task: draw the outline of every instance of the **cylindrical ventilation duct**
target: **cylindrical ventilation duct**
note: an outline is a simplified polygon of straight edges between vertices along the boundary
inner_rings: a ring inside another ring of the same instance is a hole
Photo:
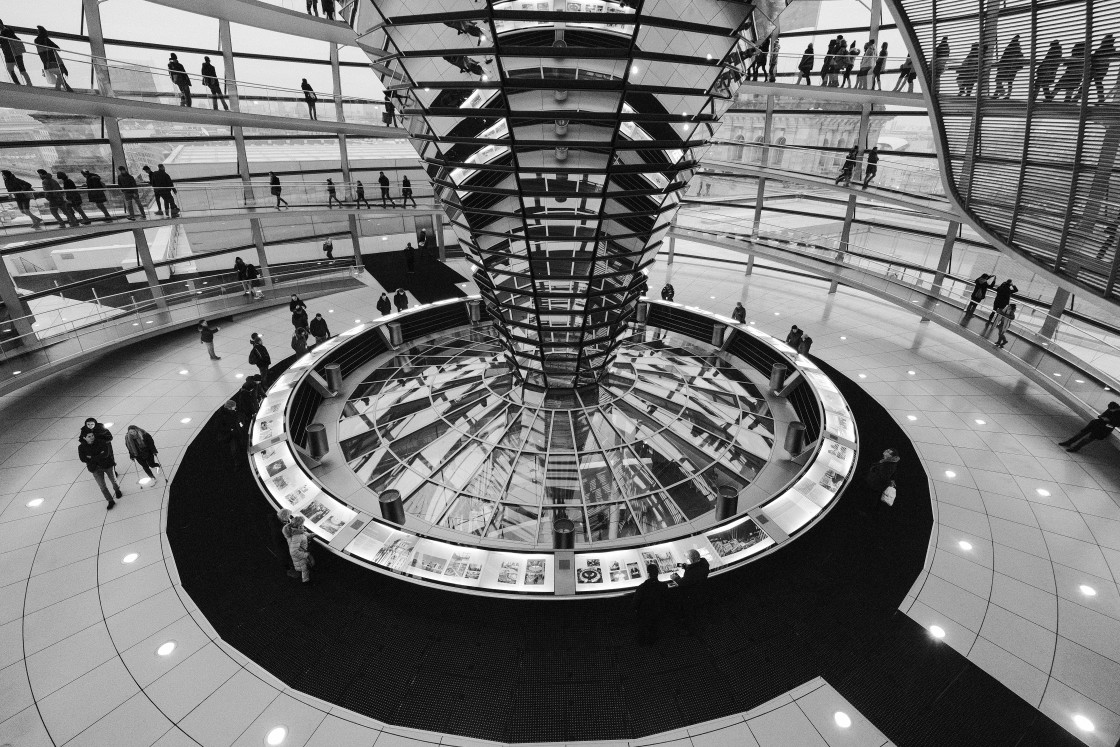
[[[391,322],[387,324],[390,335],[390,342],[392,346],[397,347],[403,344],[403,335],[400,323],[398,322]]]
[[[770,379],[769,387],[771,391],[775,392],[779,391],[783,387],[788,369],[786,365],[779,363],[774,363],[772,369]]]
[[[324,376],[329,389],[333,392],[340,392],[343,385],[343,379],[340,364],[328,364],[324,369]]]
[[[395,524],[404,526],[405,520],[405,515],[402,498],[400,492],[395,489],[390,489],[382,492],[379,496],[379,501],[381,509],[382,517],[386,520]]]
[[[784,448],[793,458],[802,452],[805,446],[805,427],[801,422],[795,421],[788,424],[784,444]]]
[[[306,447],[313,459],[320,460],[329,452],[329,445],[325,429],[325,425],[320,423],[312,423],[306,427]]]
[[[720,324],[714,324],[711,340],[711,345],[715,347],[722,347],[724,340],[724,336],[727,328],[726,325]]]
[[[725,485],[719,487],[716,508],[716,522],[720,521],[733,517],[737,512],[737,506],[738,492],[734,487]]]
[[[475,324],[480,323],[482,316],[482,312],[481,301],[477,299],[467,301],[470,323]]]
[[[570,519],[564,518],[559,518],[553,524],[553,537],[555,550],[570,550],[574,549],[575,530],[575,524]]]

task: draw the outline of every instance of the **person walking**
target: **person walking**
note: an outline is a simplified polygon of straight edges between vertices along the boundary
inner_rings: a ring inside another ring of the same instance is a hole
[[[306,303],[296,294],[292,294],[290,297],[289,308],[289,312],[293,314],[298,310],[303,310],[305,317],[306,315]]]
[[[421,228],[418,237],[418,254],[420,260],[424,260],[428,254],[429,244],[428,234],[426,228]]]
[[[179,62],[176,54],[171,52],[167,66],[172,83],[179,89],[180,95],[180,106],[188,107],[192,107],[191,80],[187,74],[184,66]]]
[[[33,41],[37,48],[44,71],[49,79],[54,83],[55,90],[64,90],[68,92],[74,92],[66,80],[68,71],[61,56],[61,51],[58,45],[49,38],[46,28],[40,25],[36,27],[38,34]]]
[[[82,207],[83,201],[82,194],[74,181],[68,177],[66,173],[59,171],[55,176],[63,188],[65,198],[71,209],[76,216],[79,216],[82,223],[88,225],[92,223],[86,214]]]
[[[86,170],[81,171],[85,181],[84,185],[86,192],[86,198],[91,203],[97,206],[103,214],[107,222],[112,222],[112,218],[106,206],[107,200],[104,183],[99,175],[93,172]]]
[[[127,219],[132,221],[136,220],[133,209],[133,204],[138,210],[142,219],[146,219],[146,215],[143,204],[140,199],[137,181],[128,171],[126,166],[118,166],[117,186],[121,190],[125,205]]]
[[[221,360],[220,356],[217,357],[214,346],[214,336],[220,329],[219,327],[211,326],[204,318],[198,322],[198,328],[200,335],[200,343],[205,346],[211,360]]]
[[[660,626],[666,609],[668,597],[668,585],[659,580],[659,567],[655,562],[646,565],[646,578],[635,590],[632,601],[632,610],[634,614],[637,631],[637,640],[640,645],[647,646],[656,644]]]
[[[294,331],[290,344],[294,352],[297,356],[301,356],[308,351],[308,330],[304,327],[297,327]]]
[[[410,241],[404,249],[404,256],[406,268],[408,274],[413,274],[415,269],[415,251]]]
[[[325,254],[328,260],[333,260],[333,242],[332,238],[328,236],[324,242],[322,249]]]
[[[257,413],[264,396],[263,388],[259,384],[259,375],[253,375],[246,378],[234,398],[238,412],[242,415],[245,422],[249,422]]]
[[[318,8],[318,0],[306,0],[307,13],[316,17],[320,16],[319,15]]]
[[[971,296],[970,302],[966,307],[965,313],[966,317],[972,314],[975,310],[978,304],[982,302],[986,297],[987,291],[996,286],[996,280],[995,276],[990,276],[986,273],[983,273],[974,280],[974,287]]]
[[[408,307],[408,300],[406,292],[403,288],[398,288],[394,295],[393,301],[397,311],[400,312],[406,310]]]
[[[877,511],[881,503],[882,494],[889,486],[893,485],[893,478],[900,460],[897,451],[891,447],[884,451],[881,459],[869,469],[864,479],[866,491],[864,496],[865,504],[864,513],[871,511]]]
[[[390,195],[390,181],[384,172],[385,171],[381,171],[378,180],[380,187],[382,208],[385,208],[385,203],[387,199],[391,206],[395,208],[395,204]]]
[[[408,200],[412,200],[412,207],[418,207],[415,199],[413,196],[413,192],[409,178],[407,176],[403,176],[402,181],[402,190],[401,194],[402,198],[402,207],[407,207]]]
[[[78,450],[79,459],[86,465],[87,469],[93,476],[107,501],[107,509],[111,510],[115,505],[115,499],[122,499],[122,490],[117,482],[115,473],[116,463],[110,444],[106,441],[98,438],[93,431],[85,433],[80,439]],[[111,482],[115,492],[110,493],[108,486]]]
[[[667,282],[662,288],[660,293],[662,300],[672,302],[675,296],[675,290],[671,283]]]
[[[1019,291],[1011,279],[1007,279],[996,288],[995,296],[993,300],[993,309],[988,319],[989,325],[993,320],[995,315],[1009,304],[1013,295]]]
[[[289,552],[291,556],[294,570],[300,574],[303,583],[309,583],[311,579],[311,569],[314,565],[314,560],[309,551],[307,531],[304,526],[305,518],[302,514],[295,514],[283,530],[284,535],[287,539]]]
[[[978,42],[972,45],[968,53],[957,70],[958,96],[971,96],[979,77],[980,51]]]
[[[218,442],[225,447],[230,457],[231,465],[236,469],[240,464],[246,449],[246,440],[248,419],[237,409],[237,404],[234,399],[230,399],[218,410],[216,421]]]
[[[804,79],[805,85],[811,85],[810,76],[815,63],[815,58],[813,44],[809,43],[806,48],[798,65],[798,76],[794,85],[800,84]]]
[[[882,90],[881,76],[885,71],[888,58],[888,42],[883,42],[873,70],[873,77],[871,83],[870,90]]]
[[[807,356],[813,343],[813,338],[807,335],[804,335],[801,340],[796,349],[799,354]]]
[[[1086,83],[1081,92],[1088,98],[1090,84],[1095,86],[1098,100],[1098,104],[1103,104],[1105,99],[1104,81],[1109,71],[1112,61],[1117,55],[1114,35],[1110,33],[1104,36],[1099,43],[1097,49],[1090,54],[1090,80]]]
[[[0,171],[5,189],[13,198],[20,213],[24,214],[31,220],[33,229],[40,230],[44,221],[31,211],[31,202],[34,192],[31,184],[16,177],[12,171],[8,170]]]
[[[42,192],[48,204],[48,208],[52,215],[58,222],[60,227],[68,224],[72,226],[78,226],[79,224],[69,203],[66,198],[61,185],[45,169],[37,169],[42,185]]]
[[[796,325],[792,325],[785,341],[790,348],[797,350],[804,335],[804,332]]]
[[[26,48],[23,42],[11,28],[0,22],[0,49],[8,72],[12,80],[17,85],[21,84],[16,74],[18,70],[27,86],[33,87],[23,59]]]
[[[367,208],[372,209],[372,207],[365,196],[364,185],[359,179],[356,183],[356,194],[355,207],[358,208],[364,202]]]
[[[268,351],[263,343],[263,339],[259,334],[254,332],[251,336],[250,340],[252,347],[248,359],[249,364],[257,366],[261,377],[262,385],[266,385],[269,380],[269,370],[271,359]]]
[[[878,145],[866,152],[866,162],[864,172],[864,179],[862,185],[862,189],[866,190],[870,182],[877,175],[877,165],[879,161]]]
[[[324,17],[329,20],[336,20],[335,14],[336,10],[335,0],[321,0]]]
[[[1087,50],[1085,42],[1076,42],[1072,48],[1070,56],[1065,59],[1065,68],[1055,87],[1055,93],[1066,91],[1064,101],[1068,103],[1074,101],[1080,94]]]
[[[831,72],[836,51],[836,40],[834,39],[829,41],[825,54],[822,59],[822,66],[820,70],[820,86],[827,86],[829,83],[829,77]]]
[[[149,478],[154,480],[157,476],[152,471],[161,472],[157,457],[158,451],[151,435],[147,432],[135,425],[129,425],[125,435],[125,445],[131,460],[137,462]]]
[[[868,82],[875,63],[875,40],[871,39],[864,45],[858,74],[855,89],[868,89]]]
[[[219,99],[225,110],[229,111],[228,101],[222,90],[215,68],[211,62],[209,57],[205,56],[204,61],[201,67],[201,80],[203,85],[210,90],[213,109],[217,111]]]
[[[392,302],[386,293],[383,292],[376,303],[376,307],[383,316],[391,313],[393,307]]]
[[[241,257],[235,258],[234,269],[238,281],[240,282],[243,289],[243,295],[251,295],[251,285],[248,276],[248,267]]]
[[[1011,322],[1015,320],[1016,316],[1016,304],[1012,303],[1000,309],[996,314],[997,340],[994,345],[999,348],[1003,348],[1007,343],[1006,331],[1009,327]]]
[[[732,312],[731,317],[733,320],[739,323],[744,323],[746,314],[745,308],[741,302],[737,302]]]
[[[1058,72],[1061,66],[1063,57],[1063,49],[1059,41],[1055,40],[1050,43],[1045,55],[1037,67],[1035,73],[1035,83],[1032,95],[1036,96],[1041,92],[1047,102],[1052,102],[1057,92],[1055,85]]]
[[[308,82],[306,78],[302,79],[300,88],[302,89],[305,101],[308,107],[310,119],[317,120],[316,108],[317,96],[311,85]]]
[[[774,33],[770,52],[769,67],[767,80],[772,83],[776,82],[777,68],[780,58],[780,38]]]
[[[1018,73],[1025,65],[1025,58],[1021,48],[1020,35],[1016,34],[1006,46],[996,65],[995,86],[994,98],[1010,98],[1014,81]]]
[[[163,215],[165,210],[168,217],[177,217],[180,211],[173,196],[177,191],[172,179],[165,169],[164,164],[159,164],[154,172],[147,165],[142,168],[148,175],[149,183],[153,190],[156,203],[156,215]]]
[[[292,312],[291,321],[294,329],[306,329],[308,325],[308,314],[304,306],[300,305]]]
[[[383,124],[390,127],[396,127],[396,122],[395,105],[392,99],[392,92],[388,90],[384,92],[383,107]]]
[[[281,210],[281,204],[290,207],[289,203],[282,197],[282,186],[278,176],[274,171],[269,171],[270,194],[276,198],[276,209]]]
[[[1108,404],[1106,410],[1090,421],[1083,429],[1073,436],[1059,443],[1059,445],[1065,447],[1067,452],[1076,452],[1093,440],[1101,440],[1107,438],[1120,421],[1120,403],[1113,401]]]
[[[321,313],[317,313],[314,318],[310,320],[309,330],[311,335],[314,336],[316,345],[320,344],[328,340],[331,337],[327,323]]]
[[[899,70],[899,77],[893,89],[896,92],[900,92],[904,84],[908,84],[908,93],[913,93],[913,82],[916,76],[912,59],[908,53]]]
[[[856,64],[856,60],[860,55],[859,47],[856,40],[853,39],[849,48],[843,53],[841,66],[843,77],[840,83],[840,88],[852,88],[851,73]]]
[[[839,185],[842,181],[846,182],[849,187],[853,177],[854,170],[859,161],[859,154],[858,145],[853,145],[846,154],[841,171],[835,179],[835,184]]]
[[[932,71],[935,93],[939,91],[940,79],[948,68],[951,52],[947,34],[941,38],[934,51],[931,69]]]
[[[326,184],[328,199],[328,208],[333,210],[333,204],[337,202],[340,208],[344,207],[343,203],[338,199],[337,195],[336,188],[331,178],[327,178]]]

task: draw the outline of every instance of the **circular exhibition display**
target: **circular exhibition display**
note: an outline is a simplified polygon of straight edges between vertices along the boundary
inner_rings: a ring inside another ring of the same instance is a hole
[[[809,359],[755,328],[699,309],[661,301],[642,301],[607,375],[594,387],[543,390],[522,386],[507,363],[501,341],[474,297],[428,304],[349,329],[302,356],[271,385],[251,428],[250,461],[259,484],[276,507],[302,514],[313,535],[331,551],[381,572],[473,593],[563,597],[620,592],[641,584],[651,563],[667,581],[695,549],[717,574],[783,547],[825,514],[850,479],[859,449],[850,409],[832,381]]]

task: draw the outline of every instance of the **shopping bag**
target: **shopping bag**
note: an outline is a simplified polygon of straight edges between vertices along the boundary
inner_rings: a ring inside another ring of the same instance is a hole
[[[893,506],[896,496],[896,489],[893,483],[882,492],[881,501],[888,506]]]

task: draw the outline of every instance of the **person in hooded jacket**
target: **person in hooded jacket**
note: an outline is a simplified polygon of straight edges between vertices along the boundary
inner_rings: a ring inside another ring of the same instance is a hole
[[[666,283],[661,290],[661,299],[667,301],[672,302],[675,297],[675,290],[671,283]]]
[[[1033,96],[1042,93],[1046,102],[1052,102],[1057,92],[1055,85],[1058,72],[1061,66],[1063,57],[1063,49],[1059,41],[1052,40],[1044,57],[1038,64],[1035,72]]]
[[[394,305],[398,312],[408,309],[408,300],[406,292],[403,288],[398,288],[393,299]]]
[[[40,25],[36,27],[38,34],[34,40],[45,72],[54,84],[55,90],[64,90],[68,92],[74,92],[66,80],[68,72],[60,53],[61,51],[58,45],[49,38],[46,28]]]
[[[291,317],[292,326],[296,329],[306,329],[308,326],[308,314],[304,306],[297,306]]]
[[[43,194],[48,204],[48,208],[52,215],[58,222],[61,227],[68,223],[72,226],[78,226],[79,224],[70,205],[67,201],[61,185],[45,169],[39,169],[37,172],[41,180]]]
[[[884,451],[881,459],[868,470],[864,480],[867,491],[866,500],[868,509],[877,509],[881,502],[882,493],[893,483],[893,478],[900,459],[896,450],[891,447]]]
[[[115,505],[115,499],[122,498],[122,492],[115,475],[116,464],[112,449],[107,441],[99,440],[93,431],[85,434],[79,441],[78,454],[80,460],[86,465],[87,469],[93,476],[107,501],[107,509],[112,509]],[[112,484],[114,492],[110,493],[108,483]]]
[[[294,314],[297,309],[303,309],[306,313],[306,303],[296,294],[292,294],[290,298],[289,307],[289,312]]]
[[[1020,35],[1016,34],[1006,46],[996,65],[995,88],[994,98],[1010,99],[1013,83],[1019,72],[1025,65],[1025,58],[1021,48]]]
[[[328,326],[321,313],[317,313],[313,319],[311,319],[309,328],[310,332],[315,338],[315,343],[318,344],[324,342],[330,338],[330,334]]]
[[[85,181],[86,199],[91,203],[97,206],[105,217],[107,222],[111,222],[112,218],[106,207],[107,199],[104,183],[99,175],[93,172],[86,170],[81,171]]]
[[[386,293],[383,291],[376,304],[376,307],[383,316],[392,313],[392,302]]]
[[[792,325],[785,341],[787,345],[795,350],[797,350],[805,333],[796,325]]]
[[[2,53],[6,68],[13,82],[17,85],[21,84],[16,74],[17,69],[22,76],[27,86],[33,87],[30,77],[26,69],[23,59],[26,48],[23,42],[11,28],[0,22],[0,53]]]
[[[31,184],[16,177],[12,171],[4,170],[0,173],[2,177],[4,186],[7,191],[14,199],[18,210],[30,219],[34,229],[40,229],[44,221],[31,211],[31,202],[34,192]]]
[[[76,216],[80,216],[82,223],[88,225],[92,223],[82,208],[83,201],[81,192],[74,181],[68,177],[66,173],[60,171],[56,173],[56,177],[65,191],[65,198],[67,202]]]
[[[136,425],[129,425],[124,438],[127,451],[131,459],[139,464],[149,478],[155,479],[155,475],[152,470],[160,471],[160,467],[157,459],[158,451],[151,435]]]
[[[297,327],[294,331],[291,341],[291,346],[294,352],[298,356],[302,356],[308,351],[308,330],[304,327]]]

